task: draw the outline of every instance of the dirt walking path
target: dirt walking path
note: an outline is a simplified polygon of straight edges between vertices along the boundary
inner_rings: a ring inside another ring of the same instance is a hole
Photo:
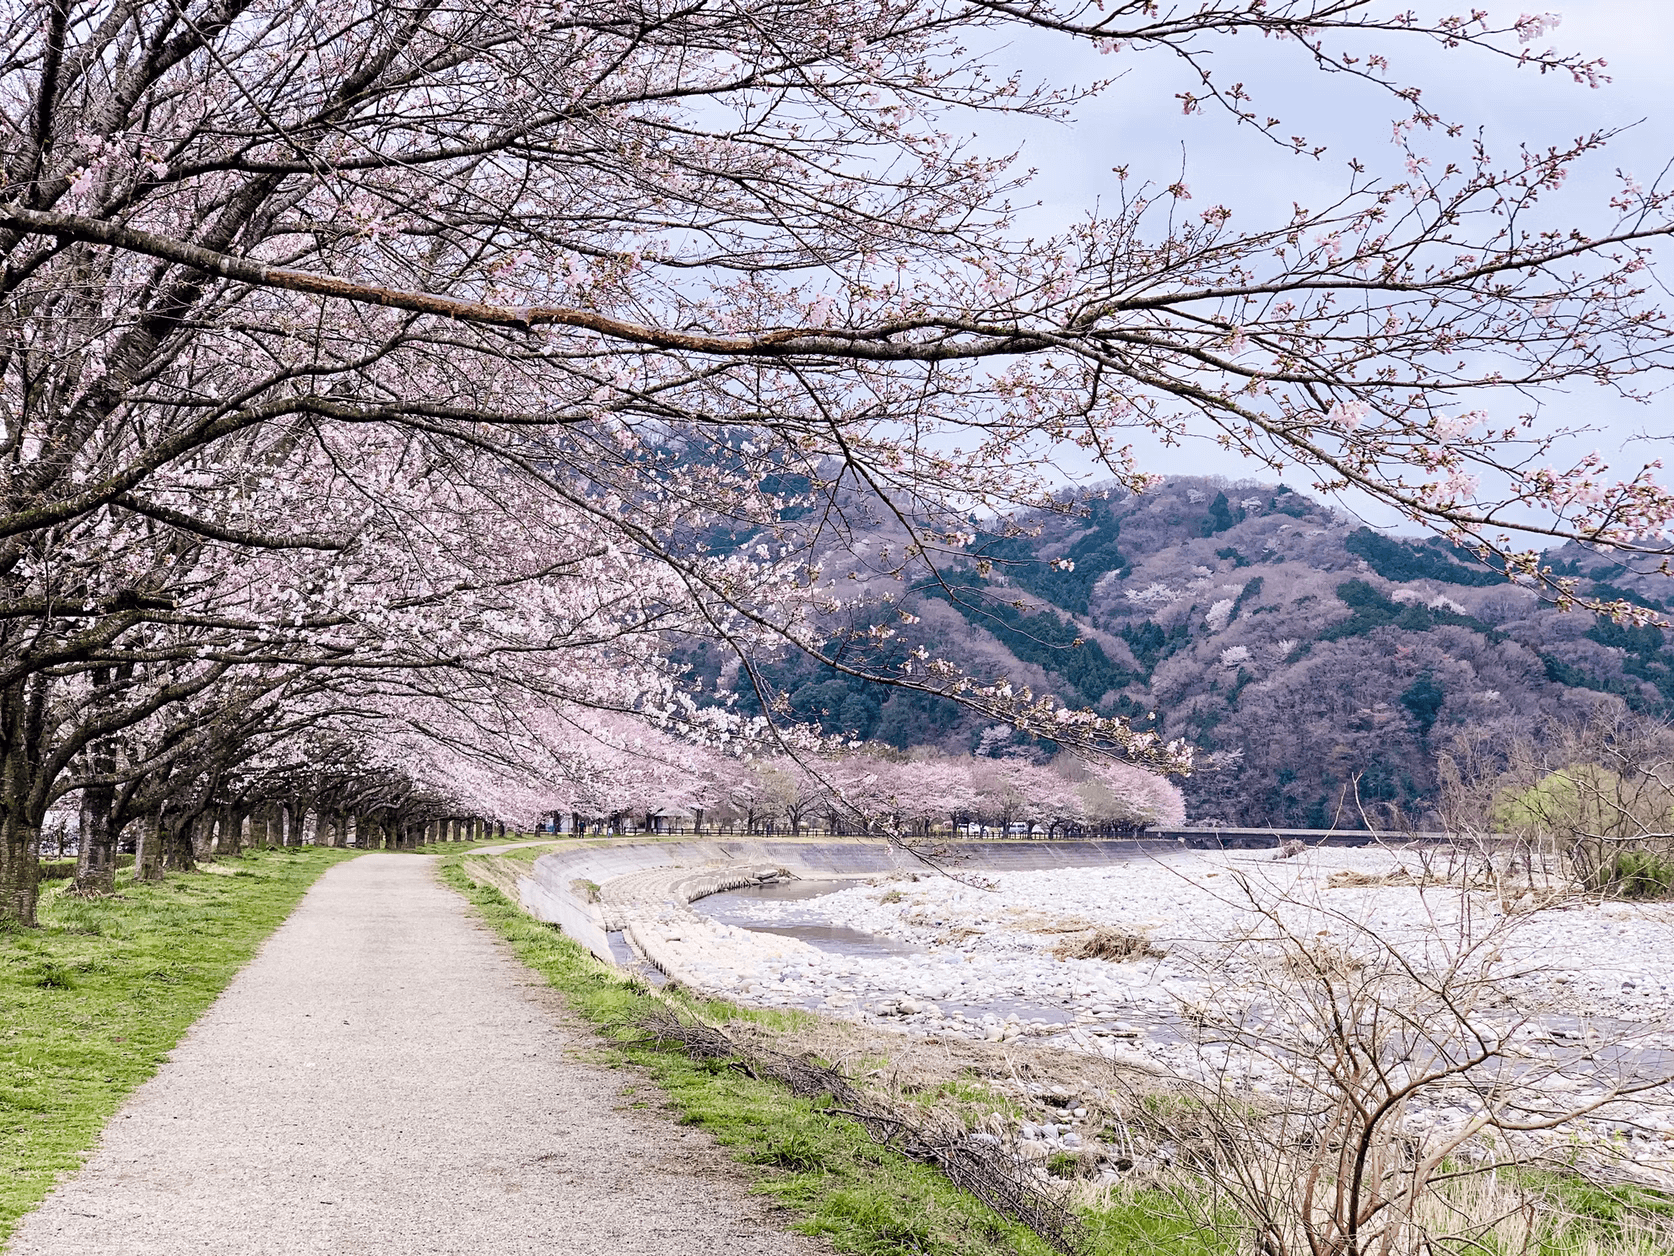
[[[8,1251],[14,1256],[144,1256],[293,1254],[540,1256],[712,1256],[719,1251],[808,1256],[821,1245],[783,1231],[765,1203],[748,1195],[737,1169],[699,1133],[680,1128],[655,1109],[635,1110],[622,1090],[637,1083],[644,1099],[658,1099],[642,1079],[586,1061],[594,1042],[434,877],[430,858],[371,853],[331,869],[177,1048],[170,1061],[117,1113],[90,1162],[23,1222]]]

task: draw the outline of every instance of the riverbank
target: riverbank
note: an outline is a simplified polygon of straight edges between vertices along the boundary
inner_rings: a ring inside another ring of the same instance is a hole
[[[1468,997],[1459,1032],[1489,1031],[1522,1076],[1540,1074],[1581,1108],[1627,1077],[1641,1080],[1674,1072],[1674,905],[1575,898],[1541,909],[1460,884],[1433,850],[1313,849],[1289,860],[1242,852],[1165,851],[1103,867],[884,876],[813,898],[753,899],[745,913],[720,896],[691,905],[713,938],[683,932],[678,945],[704,958],[685,967],[704,987],[763,1006],[807,1008],[930,1037],[1002,1042],[1029,1041],[1195,1082],[1233,1078],[1259,1096],[1290,1082],[1284,1052],[1264,1050],[1244,1027],[1268,1021],[1272,1042],[1309,1037],[1308,1017],[1323,1010],[1302,1006],[1295,965],[1323,960],[1342,969],[1344,989],[1384,969],[1412,963],[1452,980]],[[1664,1093],[1569,1126],[1553,1138],[1617,1142],[1649,1182],[1674,1183],[1674,1118]],[[1409,1126],[1447,1131],[1472,1120],[1468,1097],[1440,1086],[1410,1103]],[[813,946],[804,938],[842,930],[888,946]]]
[[[857,1122],[827,1111],[817,1095],[801,1096],[721,1060],[704,1060],[653,1040],[645,1025],[672,1007],[769,1049],[791,1046],[833,1058],[876,1062],[870,1081],[881,1082],[886,1066],[913,1095],[907,1104],[922,1116],[938,1112],[980,1122],[996,1107],[1006,1113],[1022,1110],[989,1082],[989,1072],[1011,1073],[1006,1063],[975,1057],[897,1073],[904,1060],[883,1061],[878,1042],[805,1014],[756,1010],[726,1001],[658,995],[637,978],[598,960],[576,941],[528,916],[493,884],[477,882],[481,858],[445,863],[442,877],[468,898],[487,924],[508,941],[519,958],[562,994],[570,1008],[598,1028],[605,1060],[642,1070],[667,1096],[684,1120],[709,1132],[756,1176],[756,1189],[794,1210],[799,1231],[825,1239],[837,1250],[883,1256],[988,1256],[996,1250],[1039,1256],[1051,1251],[1038,1237],[955,1187],[932,1168],[874,1141]],[[1192,1256],[1214,1256],[1224,1249],[1209,1236],[1194,1236],[1183,1219],[1171,1224],[1161,1207],[1100,1209],[1091,1217],[1095,1256],[1130,1256],[1136,1235],[1150,1235],[1147,1245]]]
[[[1298,987],[1349,986],[1374,980],[1340,946],[1375,938],[1381,917],[1342,911],[1362,889],[1434,888],[1412,899],[1433,914],[1444,891],[1385,863],[1380,871],[1224,852],[1192,871],[1190,852],[1124,850],[1120,864],[1102,869],[1069,869],[1065,851],[1028,856],[1050,865],[1027,873],[988,873],[966,865],[955,878],[898,868],[840,889],[830,870],[880,858],[878,851],[780,848],[804,870],[826,878],[823,886],[786,877],[772,864],[716,862],[714,856],[763,855],[761,844],[725,849],[671,843],[576,849],[496,863],[495,880],[538,910],[557,907],[627,969],[598,968],[653,998],[641,977],[655,967],[682,989],[729,993],[716,1003],[743,1051],[767,1018],[790,1018],[768,1036],[777,1052],[851,1061],[847,1074],[876,1084],[940,1060],[896,1092],[975,1085],[986,1109],[965,1114],[968,1137],[1003,1150],[1044,1182],[1058,1177],[1091,1218],[1120,1218],[1113,1253],[1153,1249],[1143,1237],[1156,1223],[1236,1246],[1236,1227],[1211,1205],[1222,1189],[1180,1160],[1191,1146],[1235,1147],[1264,1166],[1269,1154],[1307,1156],[1306,1145],[1279,1150],[1266,1141],[1276,1096],[1247,1088],[1224,1050],[1169,1052],[1217,1036],[1166,1032],[1204,1027],[1165,1017],[1147,1027],[1111,1019],[1115,980],[1134,987],[1158,980],[1173,1012],[1190,1012],[1192,1000],[1179,998],[1194,980],[1246,1002],[1251,978]],[[1593,1242],[1599,1252],[1636,1252],[1669,1238],[1661,1195],[1626,1185],[1601,1191],[1568,1174],[1542,1175],[1529,1169],[1543,1151],[1507,1147],[1518,1165],[1507,1178],[1450,1178],[1433,1203],[1492,1242],[1521,1242],[1504,1227],[1529,1207],[1542,1218],[1543,1243]],[[1289,895],[1291,933],[1322,908],[1344,930],[1341,939],[1309,933],[1303,950],[1257,958],[1245,973],[1216,970],[1229,947],[1262,940],[1227,932],[1214,911],[1250,912],[1246,887],[1258,895]],[[1159,919],[1128,933],[1067,912],[1078,884],[1088,913],[1145,906],[1147,876],[1180,911],[1171,931]],[[980,1010],[983,1001],[1010,995],[1039,999],[1054,994],[1089,1006],[1048,1008],[1038,1018]],[[1442,1096],[1430,1134],[1444,1137],[1457,1094]],[[1264,1046],[1264,1028],[1294,1036],[1299,1025],[1256,1019],[1254,1047]],[[1655,1168],[1667,1144],[1640,1139],[1631,1148]],[[1141,945],[1119,953],[1085,945],[1113,934]],[[1021,898],[1008,902],[1005,884],[1013,876],[1062,879],[1020,883]],[[1194,916],[1192,883],[1214,901],[1207,917]],[[1006,989],[994,980],[997,963],[1022,964]],[[1248,1130],[1213,1127],[1220,1118],[1256,1122]],[[1428,1114],[1412,1104],[1410,1133],[1418,1134]],[[1310,975],[1290,965],[1298,958],[1327,963]],[[1217,1094],[1216,1081],[1232,1084],[1230,1107]],[[1478,988],[1498,1005],[1499,989]]]

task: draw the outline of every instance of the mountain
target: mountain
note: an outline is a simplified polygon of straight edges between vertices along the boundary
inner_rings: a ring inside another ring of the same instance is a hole
[[[1385,535],[1283,486],[1175,477],[1145,492],[1086,502],[1077,516],[1047,515],[1020,521],[1024,535],[980,535],[967,563],[907,594],[904,606],[921,620],[885,650],[921,644],[981,675],[1005,675],[1070,701],[1129,716],[1197,744],[1212,766],[1184,783],[1193,821],[1299,827],[1358,826],[1361,805],[1374,823],[1385,823],[1392,804],[1421,823],[1437,798],[1436,752],[1462,730],[1493,740],[1537,733],[1605,701],[1660,716],[1674,711],[1674,652],[1663,629],[1602,622],[1583,611],[1561,611],[1449,543]],[[799,663],[769,670],[800,713],[826,726],[902,747],[932,742],[950,751],[1028,755],[1008,734],[947,701],[858,682]],[[1582,591],[1674,611],[1674,579],[1630,572],[1579,545],[1568,545],[1545,556],[1556,572],[1580,578]]]

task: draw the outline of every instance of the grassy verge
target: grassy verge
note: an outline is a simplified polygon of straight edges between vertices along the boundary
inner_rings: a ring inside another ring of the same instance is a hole
[[[0,932],[0,1243],[4,1243],[20,1216],[38,1203],[62,1172],[76,1168],[124,1097],[154,1072],[160,1061],[322,872],[355,851],[294,848],[255,853],[157,883],[137,884],[123,877],[116,898],[85,900],[65,894],[65,881],[42,890],[39,929]]]
[[[1023,1256],[1043,1256],[1050,1251],[1036,1236],[956,1188],[936,1171],[875,1143],[857,1123],[824,1110],[821,1101],[795,1098],[785,1087],[754,1079],[722,1063],[695,1061],[681,1052],[648,1046],[639,1025],[660,1003],[642,984],[597,960],[554,927],[534,920],[497,890],[472,881],[455,859],[440,868],[444,881],[465,896],[524,962],[565,995],[569,1007],[600,1029],[612,1065],[635,1065],[647,1071],[667,1094],[684,1122],[702,1127],[756,1172],[756,1189],[779,1200],[798,1217],[797,1229],[828,1239],[837,1250],[871,1256],[959,1256],[1011,1252]],[[1130,1205],[1087,1216],[1091,1251],[1106,1256],[1137,1256],[1138,1252],[1205,1256],[1221,1247],[1158,1209]],[[746,1008],[719,1001],[689,999],[687,1005],[712,1023],[733,1021],[791,1029],[808,1016]]]

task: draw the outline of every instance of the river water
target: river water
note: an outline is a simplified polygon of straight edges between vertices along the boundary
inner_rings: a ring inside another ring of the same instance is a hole
[[[827,953],[854,958],[929,956],[911,944],[812,917],[800,921],[780,909],[766,916],[761,909],[764,903],[780,904],[817,898],[854,886],[855,881],[806,879],[762,884],[713,894],[692,902],[691,909],[719,923],[760,932],[799,939]],[[1074,1014],[1066,1008],[1012,997],[975,1005],[939,1000],[944,1013],[960,1013],[973,1019],[989,1013],[1002,1018],[1015,1014],[1023,1020],[1038,1020],[1052,1025],[1072,1022]]]

